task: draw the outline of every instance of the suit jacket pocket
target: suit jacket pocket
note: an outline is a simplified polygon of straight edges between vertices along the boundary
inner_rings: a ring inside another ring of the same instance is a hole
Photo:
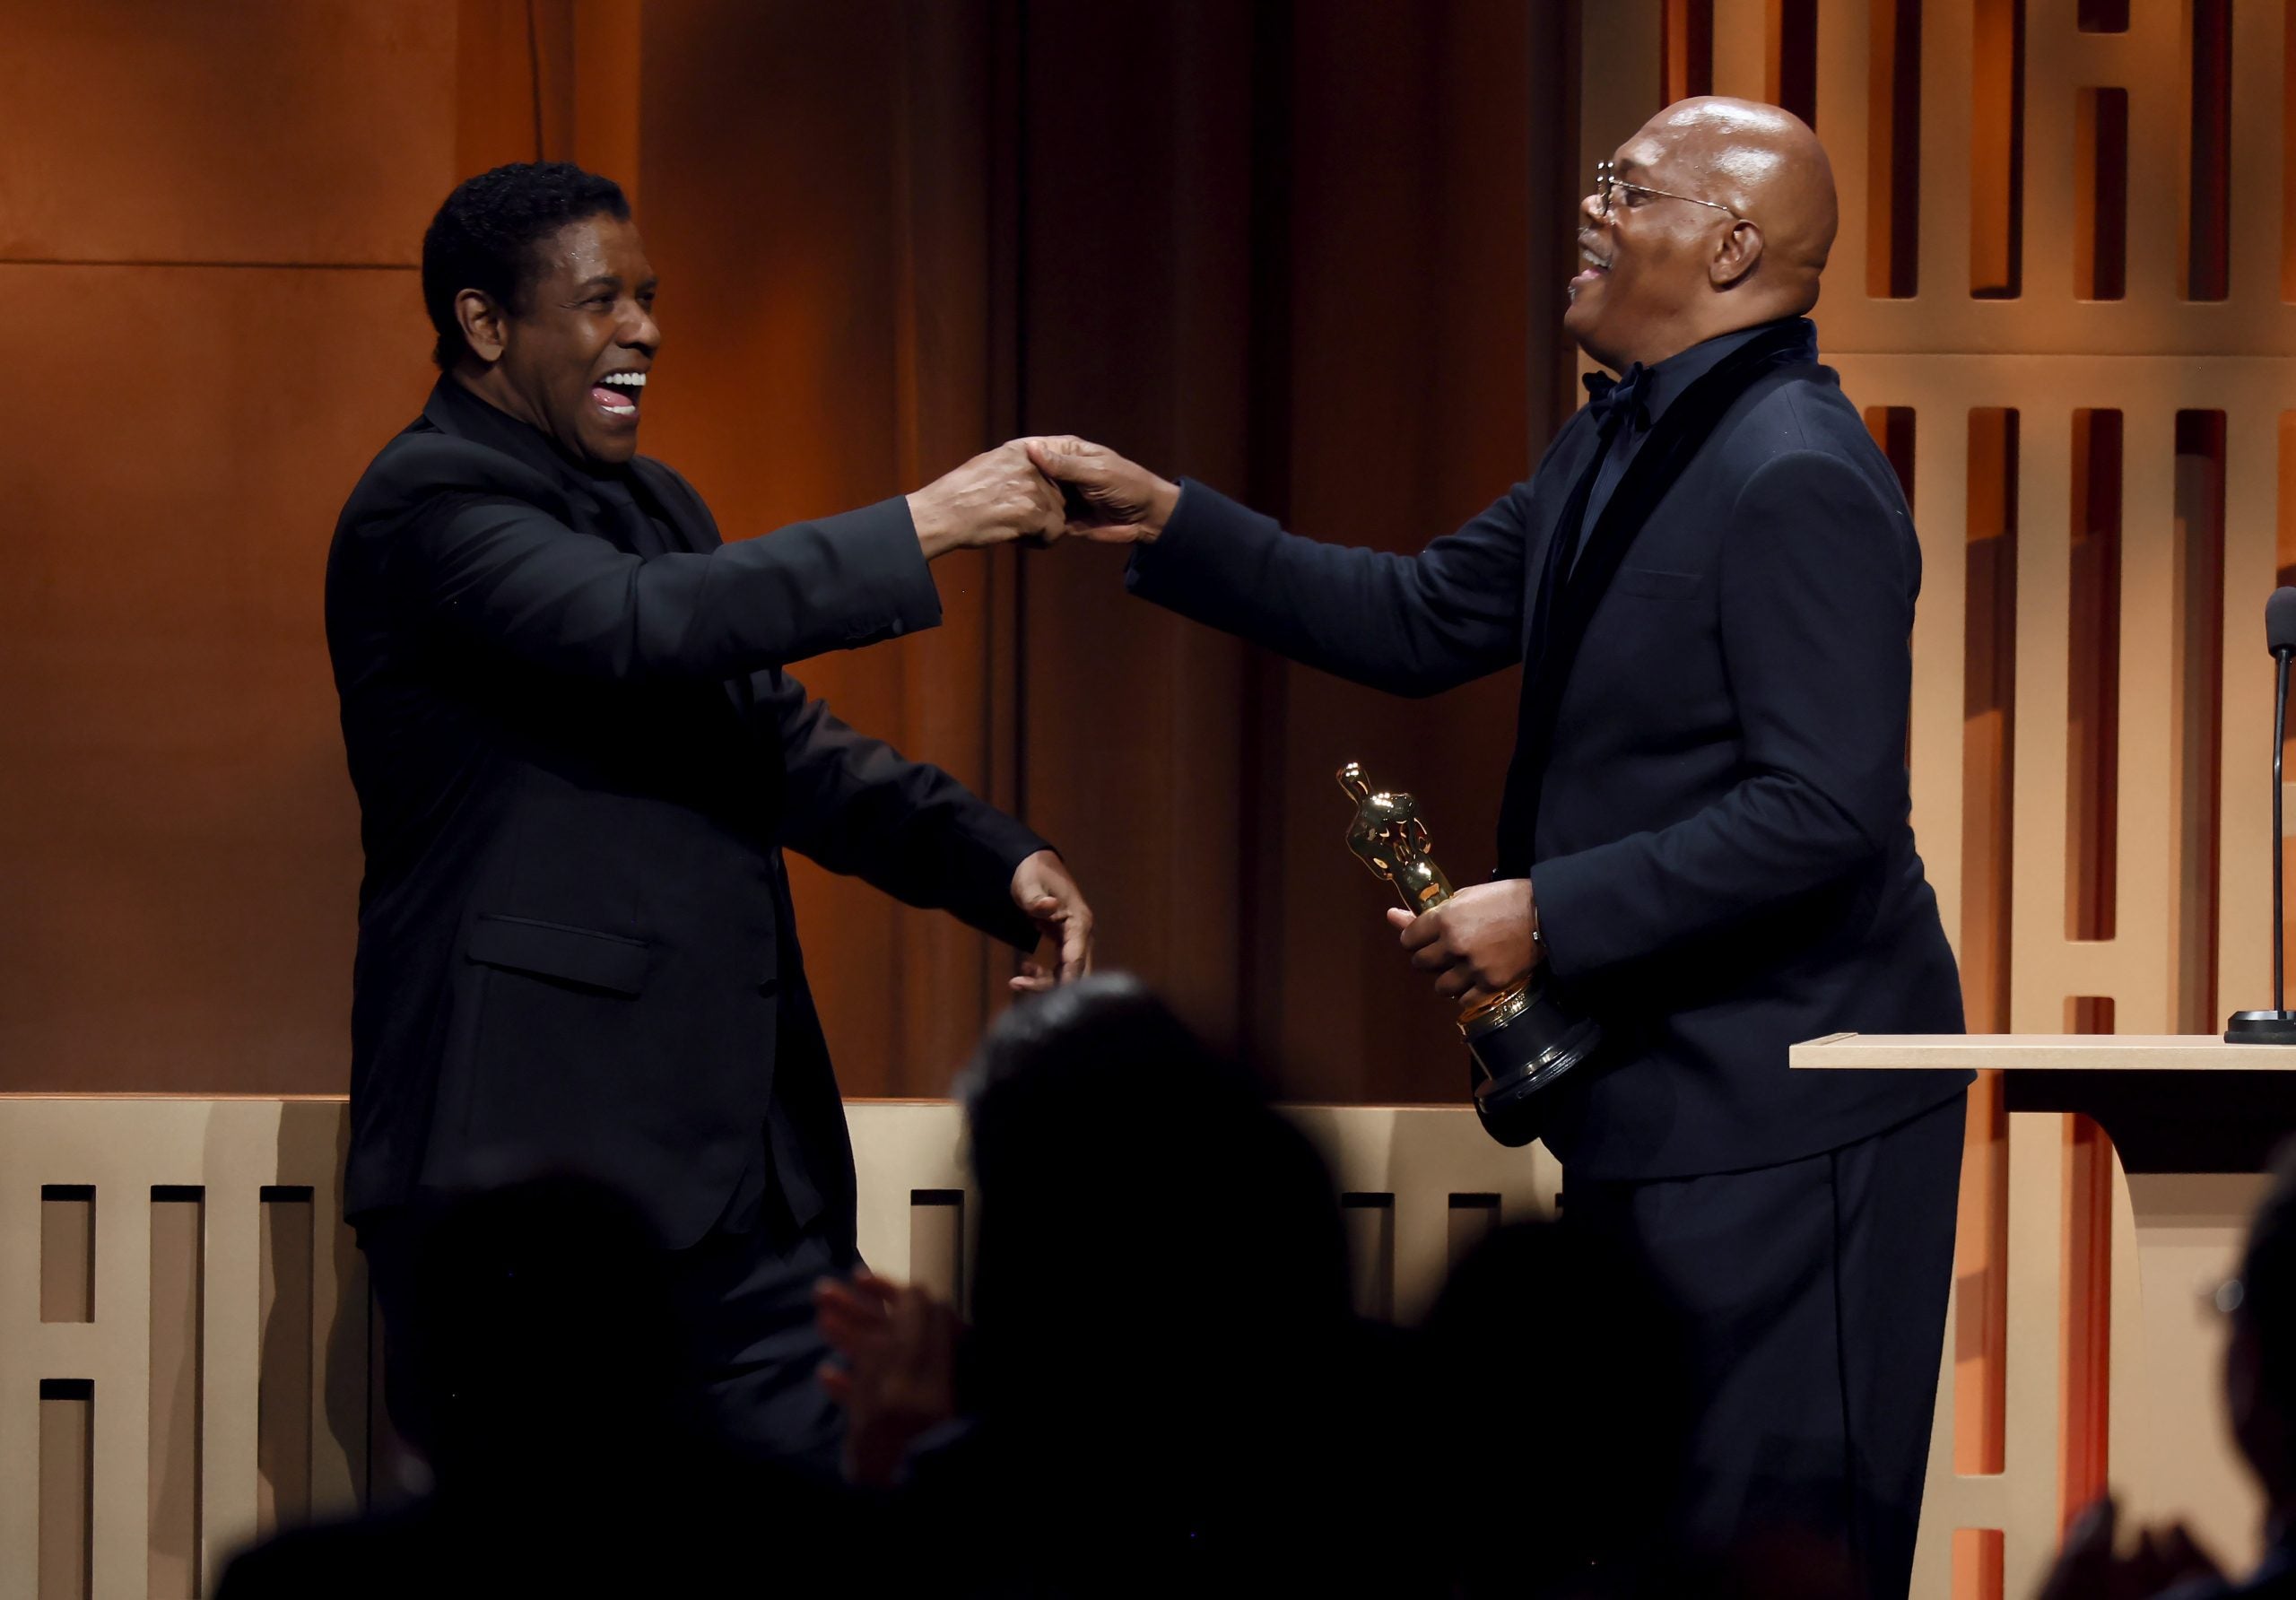
[[[1613,577],[1612,587],[1616,592],[1661,599],[1687,599],[1697,594],[1702,581],[1700,575],[1647,568],[1622,567]]]
[[[508,915],[480,913],[475,920],[465,948],[468,958],[481,963],[630,996],[642,993],[650,962],[650,946],[644,941],[613,934]]]

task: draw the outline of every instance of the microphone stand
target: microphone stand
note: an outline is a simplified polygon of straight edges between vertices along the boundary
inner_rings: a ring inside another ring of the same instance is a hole
[[[2283,781],[2286,710],[2292,650],[2286,647],[2274,649],[2277,670],[2273,757],[2273,839],[2271,854],[2273,892],[2273,1009],[2269,1011],[2241,1011],[2232,1014],[2223,1038],[2227,1043],[2296,1044],[2296,1016],[2285,1009],[2284,981],[2283,877],[2282,861],[2283,791]]]

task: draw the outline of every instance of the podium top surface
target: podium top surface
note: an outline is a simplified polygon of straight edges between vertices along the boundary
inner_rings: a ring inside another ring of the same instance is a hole
[[[2296,1046],[2228,1044],[2216,1035],[2081,1035],[2048,1034],[1876,1035],[1850,1032],[1795,1044],[1789,1049],[1789,1066],[1799,1069],[1909,1070],[1947,1068],[2009,1069],[2020,1071],[2211,1071],[2296,1072]]]

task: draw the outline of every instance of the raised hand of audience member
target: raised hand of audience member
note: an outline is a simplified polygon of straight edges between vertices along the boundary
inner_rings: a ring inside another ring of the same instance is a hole
[[[2125,1552],[2117,1548],[2118,1507],[2109,1496],[2092,1504],[2074,1522],[2037,1600],[2151,1600],[2176,1584],[2197,1579],[2222,1580],[2217,1564],[2198,1544],[2181,1523],[2140,1530],[2135,1544]]]
[[[814,1297],[819,1328],[839,1360],[822,1370],[822,1381],[848,1418],[844,1469],[848,1481],[867,1487],[888,1487],[895,1482],[909,1448],[924,1432],[956,1416],[954,1363],[960,1323],[953,1308],[918,1286],[899,1284],[864,1271],[849,1281],[824,1280],[816,1286]]]

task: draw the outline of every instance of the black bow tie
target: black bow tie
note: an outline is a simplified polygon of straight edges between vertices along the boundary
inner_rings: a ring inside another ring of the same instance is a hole
[[[1648,425],[1648,406],[1653,384],[1651,370],[1638,361],[1629,366],[1616,381],[1599,372],[1586,374],[1583,380],[1590,398],[1589,404],[1598,422],[1608,427],[1615,412],[1638,431]]]

